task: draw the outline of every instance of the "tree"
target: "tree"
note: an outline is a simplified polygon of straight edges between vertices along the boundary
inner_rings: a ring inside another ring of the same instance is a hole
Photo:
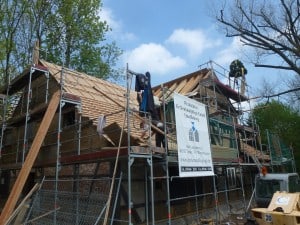
[[[20,22],[25,12],[27,5],[27,1],[11,0],[12,1],[6,0],[1,0],[0,3],[1,7],[0,20],[0,67],[1,79],[4,84],[8,83],[9,74],[15,72],[17,67],[13,65],[16,59],[15,55],[17,47],[15,41],[17,34],[18,29],[20,25]]]
[[[55,7],[48,21],[48,29],[46,36],[46,41],[45,45],[47,46],[49,59],[57,63],[62,62],[68,67],[96,76],[107,78],[111,71],[109,66],[114,63],[117,58],[121,53],[114,43],[103,45],[100,43],[105,41],[105,34],[109,29],[108,25],[104,22],[100,21],[99,15],[99,8],[101,4],[100,0],[92,0],[88,1],[76,0],[55,0]]]
[[[114,42],[110,43],[105,40],[105,35],[110,29],[105,21],[101,21],[99,14],[102,6],[100,0],[28,0],[0,0],[1,5],[0,24],[1,22],[0,47],[0,70],[4,77],[0,81],[7,80],[9,75],[20,73],[26,67],[32,63],[32,54],[35,41],[38,40],[40,44],[40,56],[48,61],[102,78],[106,78],[118,75],[113,68],[121,52]]]
[[[300,76],[295,75],[291,77],[287,77],[289,78],[281,81],[282,82],[275,81],[277,82],[272,82],[265,79],[261,81],[261,88],[259,88],[258,92],[259,96],[261,96],[263,101],[266,99],[272,99],[276,98],[282,102],[290,107],[296,112],[300,113]],[[280,91],[280,86],[282,85],[286,86],[284,91]]]
[[[51,0],[44,1],[38,0],[29,0],[25,6],[25,9],[20,21],[14,40],[16,47],[16,51],[14,55],[15,59],[14,64],[19,70],[19,72],[32,63],[32,58],[33,46],[35,42],[42,43],[45,38],[45,34],[48,29],[46,22],[50,15],[51,15],[53,3]],[[40,51],[45,51],[44,49],[40,48]],[[41,54],[45,56],[47,54]]]
[[[296,76],[287,80],[287,85],[290,89],[291,90],[296,90],[292,92],[288,95],[288,102],[291,106],[292,107],[300,114],[300,76]]]
[[[267,144],[267,139],[266,134],[264,131],[268,130],[273,133],[276,133],[282,140],[285,144],[292,147],[294,151],[295,157],[300,163],[300,140],[298,135],[300,132],[300,113],[293,109],[293,108],[278,101],[273,100],[265,103],[258,104],[253,110],[252,114],[261,131],[262,141]]]
[[[260,130],[264,130],[268,129],[272,132],[277,133],[281,137],[288,143],[298,143],[300,149],[300,141],[295,134],[300,132],[300,115],[294,109],[287,105],[285,105],[278,101],[272,100],[269,102],[259,104],[255,107],[253,111],[253,115],[256,121],[260,128]]]
[[[219,23],[225,30],[227,36],[232,37],[239,36],[244,45],[249,46],[255,49],[257,54],[258,60],[256,66],[289,70],[296,72],[300,77],[300,66],[299,68],[300,52],[300,0],[278,0],[274,1],[262,0],[254,0],[248,1],[237,0],[229,2],[232,4],[224,4],[216,18]],[[260,64],[259,61],[260,57],[275,55],[282,59],[284,65],[264,64]]]

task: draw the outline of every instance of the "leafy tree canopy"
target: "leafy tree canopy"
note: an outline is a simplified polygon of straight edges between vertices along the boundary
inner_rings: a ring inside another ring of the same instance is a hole
[[[117,60],[122,52],[114,42],[108,43],[105,38],[105,34],[110,30],[106,22],[101,20],[99,13],[102,7],[101,0],[15,0],[0,0],[0,71],[1,77],[0,82],[7,83],[8,75],[17,74],[30,64],[32,63],[32,54],[35,41],[38,40],[40,44],[40,56],[48,61],[62,65],[92,75],[103,78],[113,77],[113,75],[118,75],[114,69]]]
[[[299,137],[300,129],[300,114],[295,110],[289,106],[277,101],[273,100],[270,102],[260,104],[255,107],[252,113],[254,118],[259,126],[262,134],[263,142],[267,143],[266,135],[264,131],[269,130],[270,132],[278,134],[285,144],[293,147],[294,150],[300,153],[300,141]]]

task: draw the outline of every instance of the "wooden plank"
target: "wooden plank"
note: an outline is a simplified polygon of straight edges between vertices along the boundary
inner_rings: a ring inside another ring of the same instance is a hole
[[[70,93],[66,93],[66,91],[63,95],[63,97],[66,101],[67,100],[78,102],[80,103],[81,102],[81,98],[78,96]]]
[[[152,147],[136,146],[131,146],[131,151],[132,153],[145,154],[158,153],[163,154],[165,153],[165,149],[160,147]]]
[[[189,90],[184,90],[187,92],[192,92],[199,84],[200,80],[204,79],[203,78],[203,76],[202,75],[198,75],[194,81],[194,82],[189,85]]]
[[[51,123],[56,111],[59,104],[60,98],[60,92],[59,90],[54,93],[46,111],[42,121],[34,139],[25,161],[16,180],[4,207],[0,217],[0,225],[6,224],[4,223],[10,216],[14,209],[22,191],[29,174],[37,156],[40,148],[43,142]]]
[[[264,160],[268,160],[268,161],[270,160],[270,156],[265,154],[251,146],[247,144],[242,142],[241,145],[241,150],[247,154],[252,157],[257,157],[259,159]]]
[[[175,90],[172,92],[180,93],[178,94],[182,94],[181,91],[183,89],[187,82],[187,80],[183,80],[183,81],[179,83]]]
[[[155,91],[154,91],[153,95],[156,96],[157,96],[161,93],[159,92],[162,92],[162,88],[161,87],[159,88]]]
[[[175,83],[173,83],[171,87],[167,89],[167,90],[164,97],[165,99],[165,100],[169,98],[169,96],[172,96],[173,94],[173,92],[177,86],[177,85],[176,81]],[[163,94],[165,93],[161,92],[160,96],[157,96],[161,99],[163,99]]]
[[[194,85],[195,81],[197,77],[195,76],[192,77],[188,80],[187,81],[186,85],[182,88],[181,92],[183,95],[189,92],[191,92],[190,87],[190,86]]]

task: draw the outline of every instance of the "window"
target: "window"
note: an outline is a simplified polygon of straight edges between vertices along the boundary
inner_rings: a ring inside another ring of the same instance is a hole
[[[289,179],[289,192],[298,192],[300,191],[300,187],[299,178],[298,176],[290,176]]]
[[[75,111],[72,110],[72,111],[67,112],[63,114],[63,127],[70,126],[75,124]]]
[[[233,188],[236,187],[236,172],[234,167],[230,167],[226,169],[227,173],[227,177],[228,185],[229,188]]]
[[[259,180],[256,185],[257,185],[256,189],[256,193],[257,197],[266,198],[272,198],[272,197],[275,192],[280,190],[280,181],[278,180]]]

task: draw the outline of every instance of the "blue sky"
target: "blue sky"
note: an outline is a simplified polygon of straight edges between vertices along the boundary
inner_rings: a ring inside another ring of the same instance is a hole
[[[254,68],[254,65],[249,63],[245,55],[252,53],[248,49],[241,45],[238,38],[228,38],[219,30],[215,21],[210,15],[212,13],[211,6],[212,0],[190,0],[186,1],[178,0],[121,0],[117,1],[111,0],[104,0],[100,17],[108,22],[112,30],[107,37],[110,40],[115,40],[117,44],[124,52],[119,62],[120,66],[125,67],[127,62],[131,70],[141,73],[150,72],[152,77],[152,86],[157,85],[170,80],[198,70],[200,65],[204,64],[211,60],[228,70],[231,62],[236,59],[240,59],[244,64],[248,71],[246,78],[249,86],[250,95],[255,96],[264,79],[276,83],[278,83],[282,75],[276,71],[263,68]]]

